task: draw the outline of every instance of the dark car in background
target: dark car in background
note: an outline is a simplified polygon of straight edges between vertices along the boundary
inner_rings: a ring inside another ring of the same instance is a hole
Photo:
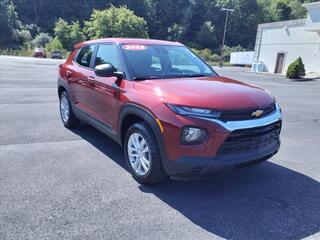
[[[55,50],[51,52],[51,58],[54,59],[62,59],[62,55],[61,51],[57,50]]]
[[[35,50],[33,54],[33,57],[42,58],[46,58],[47,56],[45,50],[42,48],[35,48]]]

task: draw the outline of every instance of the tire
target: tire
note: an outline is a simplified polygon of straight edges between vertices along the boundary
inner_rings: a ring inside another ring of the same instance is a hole
[[[63,125],[67,128],[77,128],[80,124],[80,120],[77,118],[76,117],[73,112],[69,97],[66,91],[63,91],[61,94],[59,99],[60,99],[59,103],[60,115]],[[66,115],[66,110],[69,113],[67,114]]]
[[[133,124],[126,133],[124,144],[124,149],[127,162],[133,177],[137,181],[142,184],[146,184],[147,185],[156,183],[161,181],[165,179],[166,175],[163,169],[160,154],[159,146],[153,133],[149,126],[143,122]],[[133,151],[138,148],[136,148],[134,143],[137,143],[135,140],[138,140],[138,145],[143,147],[140,149],[140,153]],[[146,159],[149,160],[149,168],[148,165]],[[143,145],[143,139],[146,142]],[[145,167],[148,167],[148,170],[146,171]]]

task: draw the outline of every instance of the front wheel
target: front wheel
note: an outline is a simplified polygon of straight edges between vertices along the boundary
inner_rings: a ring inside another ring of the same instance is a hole
[[[72,110],[69,97],[66,91],[63,91],[60,96],[60,113],[61,119],[65,127],[70,128],[77,128],[79,125],[81,120],[77,119]]]
[[[126,134],[124,146],[125,153],[128,164],[133,176],[139,183],[146,184],[152,184],[158,182],[162,180],[166,177],[162,166],[160,154],[159,147],[153,133],[146,123],[134,123],[129,129]]]

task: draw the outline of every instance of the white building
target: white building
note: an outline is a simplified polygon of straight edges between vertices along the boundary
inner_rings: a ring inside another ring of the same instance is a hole
[[[320,2],[316,2],[302,5],[308,10],[308,15],[307,19],[303,19],[279,22],[260,24],[258,28],[255,48],[254,61],[255,63],[262,62],[264,65],[264,71],[267,72],[284,74],[289,64],[299,57],[301,57],[305,66],[307,73],[320,73]]]

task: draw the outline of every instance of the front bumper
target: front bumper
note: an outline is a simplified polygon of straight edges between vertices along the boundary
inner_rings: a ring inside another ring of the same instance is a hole
[[[201,146],[176,146],[174,152],[180,154],[169,154],[169,158],[163,162],[164,167],[168,175],[202,175],[213,170],[223,168],[235,168],[260,162],[268,159],[278,152],[280,145],[280,141],[279,136],[281,128],[281,110],[277,105],[275,112],[265,117],[257,119],[241,121],[234,121],[224,122],[214,119],[201,119],[206,121],[207,125],[213,124],[216,128],[211,133],[212,138],[205,144]],[[236,139],[236,136],[240,136],[239,140],[229,141],[232,138]],[[170,159],[170,155],[175,157]],[[181,151],[182,147],[184,151]]]
[[[266,149],[252,151],[248,153],[243,153],[239,154],[222,156],[210,157],[190,157],[186,156],[174,161],[168,160],[166,166],[167,172],[170,176],[183,175],[193,175],[191,176],[200,175],[204,175],[212,171],[220,169],[229,168],[237,168],[246,166],[251,165],[262,162],[267,160],[277,153],[280,147],[280,141],[276,141],[273,145]]]

